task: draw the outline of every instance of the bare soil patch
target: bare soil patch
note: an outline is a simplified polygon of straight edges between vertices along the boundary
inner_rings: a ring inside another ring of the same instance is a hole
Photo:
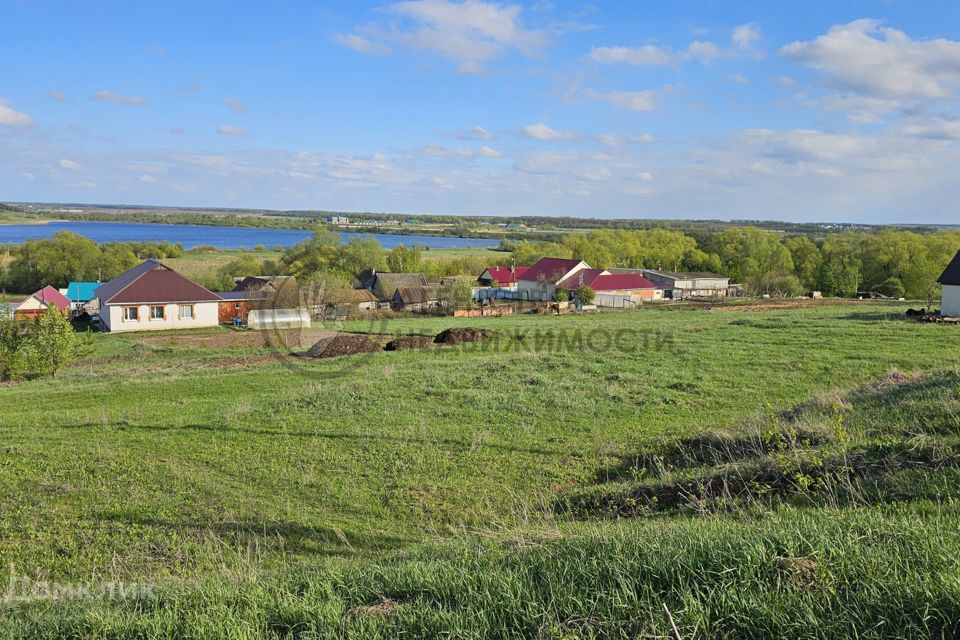
[[[488,329],[464,327],[465,328],[451,328],[443,331],[434,338],[433,342],[437,344],[451,345],[455,345],[466,342],[475,342],[484,340],[493,336],[495,332]]]
[[[386,343],[385,348],[386,351],[394,351],[412,349],[420,349],[431,348],[435,346],[434,338],[427,336],[404,336],[392,340]]]
[[[298,354],[304,357],[321,358],[327,358],[364,353],[378,352],[383,350],[380,344],[374,341],[365,335],[342,334],[323,338],[315,343],[304,354]]]
[[[315,344],[317,341],[337,335],[336,331],[318,328],[319,329],[299,329],[260,331],[248,330],[238,331],[227,329],[213,333],[193,334],[186,333],[133,336],[133,340],[140,344],[162,347],[182,347],[220,349],[240,349],[271,348],[282,343],[289,347],[305,347]]]

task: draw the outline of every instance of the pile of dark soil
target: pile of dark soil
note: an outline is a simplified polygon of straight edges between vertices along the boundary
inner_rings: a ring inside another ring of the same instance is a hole
[[[403,336],[392,340],[386,343],[385,348],[386,351],[393,351],[411,349],[419,349],[430,348],[434,346],[434,339],[426,336]]]
[[[381,346],[366,336],[360,335],[342,334],[322,339],[317,342],[304,353],[300,354],[304,357],[327,358],[363,353],[378,352],[382,350]]]
[[[432,342],[438,344],[455,345],[466,342],[475,342],[484,340],[493,336],[495,332],[488,329],[464,327],[465,328],[453,328],[445,330],[438,334]]]

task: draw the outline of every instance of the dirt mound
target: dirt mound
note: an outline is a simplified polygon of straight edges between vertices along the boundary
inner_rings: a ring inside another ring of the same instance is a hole
[[[301,355],[305,357],[322,358],[328,358],[363,353],[378,352],[382,350],[380,345],[364,335],[356,335],[343,334],[321,339]]]
[[[434,346],[434,338],[423,336],[404,336],[392,340],[386,343],[385,348],[386,351],[393,351],[411,349],[419,349],[430,348]]]
[[[477,342],[491,337],[496,333],[488,329],[464,327],[466,328],[453,328],[445,330],[438,334],[432,342],[439,344],[455,345],[466,342]]]

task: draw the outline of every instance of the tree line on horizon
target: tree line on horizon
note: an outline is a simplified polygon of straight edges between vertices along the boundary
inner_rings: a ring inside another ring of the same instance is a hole
[[[621,267],[720,273],[745,286],[748,293],[792,296],[818,291],[830,296],[850,297],[866,290],[890,296],[933,301],[939,291],[936,280],[960,248],[960,232],[944,230],[926,234],[894,229],[829,233],[816,240],[804,235],[790,235],[753,227],[732,227],[719,231],[693,234],[671,229],[623,230],[598,230],[566,234],[559,242],[502,241],[503,260],[468,255],[438,260],[424,247],[400,245],[388,251],[374,238],[355,238],[345,243],[337,233],[321,227],[309,239],[285,250],[277,260],[241,253],[199,282],[212,290],[232,289],[233,277],[254,274],[296,276],[301,282],[322,280],[332,286],[348,288],[355,275],[364,270],[423,272],[433,281],[449,276],[476,276],[490,264],[528,266],[543,257],[582,259],[595,268]],[[0,289],[26,293],[48,284],[60,287],[72,280],[109,280],[147,258],[182,258],[185,249],[177,243],[98,243],[71,232],[60,232],[48,239],[30,240],[21,245],[0,247]]]

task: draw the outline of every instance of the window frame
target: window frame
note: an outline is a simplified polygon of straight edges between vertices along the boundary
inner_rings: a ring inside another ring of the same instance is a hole
[[[150,321],[164,321],[166,318],[166,305],[148,305],[148,316]],[[161,313],[160,317],[154,317],[154,309],[160,309]]]
[[[122,307],[122,318],[124,322],[139,322],[139,305],[128,305]],[[130,310],[133,310],[134,314],[134,318],[128,318],[126,313]]]
[[[182,304],[178,306],[178,320],[191,320],[195,319],[195,313],[193,304]],[[184,310],[189,308],[190,312],[189,316],[184,316]]]

